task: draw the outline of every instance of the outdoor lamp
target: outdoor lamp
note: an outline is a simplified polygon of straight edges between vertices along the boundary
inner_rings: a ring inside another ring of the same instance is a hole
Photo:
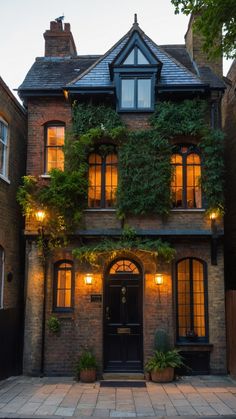
[[[158,274],[158,272],[155,276],[155,284],[158,285],[163,285],[163,276],[162,274]]]
[[[36,220],[40,223],[44,223],[43,222],[46,216],[46,212],[45,211],[41,209],[42,210],[38,210],[35,212],[35,216]]]
[[[84,280],[86,285],[91,285],[93,282],[93,274],[89,273],[88,272],[85,276]]]

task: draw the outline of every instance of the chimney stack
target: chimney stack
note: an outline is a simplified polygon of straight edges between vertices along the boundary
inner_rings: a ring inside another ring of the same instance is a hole
[[[70,30],[70,23],[65,23],[63,28],[63,24],[62,20],[56,20],[50,22],[50,30],[46,30],[44,34],[45,44],[45,57],[55,57],[76,56],[77,54],[76,47],[74,41],[73,36]]]
[[[195,16],[191,15],[187,31],[185,37],[185,42],[187,50],[192,60],[196,62],[197,66],[200,67],[206,66],[211,68],[214,73],[220,77],[222,77],[223,73],[223,62],[222,57],[218,57],[208,58],[207,53],[202,50],[203,42],[203,38],[199,31],[193,27],[194,25]],[[219,43],[220,41],[220,34],[219,36]]]

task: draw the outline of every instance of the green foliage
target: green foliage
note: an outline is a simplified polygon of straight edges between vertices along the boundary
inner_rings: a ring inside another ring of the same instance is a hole
[[[159,329],[161,330],[156,330],[154,337],[154,349],[158,351],[165,352],[169,351],[170,349],[170,342],[169,337],[165,330],[163,330]]]
[[[78,104],[75,102],[73,106],[73,134],[79,136],[86,133],[92,129],[100,128],[102,131],[109,132],[117,128],[123,127],[123,124],[119,116],[116,111],[109,107],[103,106],[98,106],[83,104]]]
[[[223,183],[224,175],[224,134],[219,130],[212,130],[207,132],[200,142],[200,146],[204,159],[202,168],[201,185],[204,194],[207,198],[207,204],[209,212],[217,212],[222,214],[224,211],[224,181]]]
[[[145,131],[130,133],[129,138],[121,147],[119,153],[119,182],[117,194],[118,209],[120,213],[144,214],[151,213],[167,214],[169,212],[171,199],[170,192],[171,175],[172,171],[170,161],[172,148],[167,140],[160,135],[156,130]]]
[[[133,251],[141,251],[150,253],[151,255],[155,257],[159,256],[169,262],[174,258],[175,254],[175,250],[166,242],[164,242],[160,239],[152,240],[154,239],[146,239],[138,237],[133,229],[126,228],[123,233],[120,239],[102,239],[99,243],[84,245],[77,248],[73,250],[73,256],[77,258],[81,262],[89,263],[92,266],[98,266],[102,261],[102,257],[113,259],[122,252]]]
[[[88,350],[84,350],[75,366],[75,370],[77,377],[81,371],[86,370],[97,369],[97,363],[96,359],[94,355],[91,351]]]
[[[219,56],[223,53],[227,58],[236,58],[236,4],[235,0],[170,0],[175,7],[175,13],[183,12],[186,16],[192,13],[197,16],[195,25],[196,31],[200,31],[203,36],[204,43],[203,44],[203,49],[211,56]],[[222,43],[220,40],[220,35],[223,30]]]
[[[48,318],[47,325],[48,327],[51,332],[55,333],[55,334],[60,332],[61,324],[58,318],[52,315],[49,319]]]
[[[153,127],[164,136],[170,139],[178,135],[191,135],[193,136],[199,134],[204,128],[206,124],[205,120],[206,108],[206,102],[202,100],[185,100],[178,103],[166,101],[164,102],[158,102],[156,106],[153,114],[150,119],[150,121]]]
[[[182,358],[177,349],[173,349],[165,352],[156,350],[153,355],[148,361],[145,366],[145,370],[148,372],[162,371],[166,368],[170,367],[175,368],[180,367],[185,364],[183,364]]]

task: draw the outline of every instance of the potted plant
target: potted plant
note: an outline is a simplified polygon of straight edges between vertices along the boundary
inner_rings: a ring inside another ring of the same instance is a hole
[[[145,370],[150,373],[152,381],[157,382],[171,382],[174,378],[174,368],[179,367],[183,365],[182,358],[177,349],[171,348],[168,336],[164,330],[159,330],[155,332],[154,343],[154,354],[148,361],[145,366]]]
[[[75,370],[77,377],[80,378],[80,381],[88,383],[93,382],[96,380],[96,376],[97,364],[96,359],[93,353],[89,350],[84,350],[81,355],[77,363],[76,362]]]

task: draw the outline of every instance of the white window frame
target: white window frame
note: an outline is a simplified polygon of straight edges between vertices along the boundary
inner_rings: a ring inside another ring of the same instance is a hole
[[[0,124],[2,124],[5,126],[6,130],[6,137],[5,139],[0,136],[0,143],[4,144],[3,145],[3,169],[1,173],[0,171],[0,177],[3,179],[7,181],[9,181],[8,176],[8,169],[9,151],[9,126],[7,122],[2,118],[0,116]],[[1,134],[1,129],[0,132]]]
[[[0,272],[0,309],[3,309],[3,302],[4,284],[4,274],[5,268],[4,270],[5,255],[4,250],[2,246],[0,246],[0,256],[2,260],[1,259],[1,264],[2,270]]]

